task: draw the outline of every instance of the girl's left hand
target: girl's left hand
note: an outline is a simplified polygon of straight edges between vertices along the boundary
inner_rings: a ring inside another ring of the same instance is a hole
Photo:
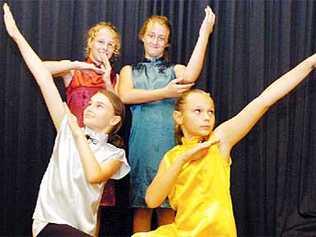
[[[66,114],[68,118],[68,123],[71,130],[74,136],[77,136],[83,133],[81,128],[79,127],[78,122],[76,116],[72,114],[68,107],[66,103],[64,103],[65,111]]]
[[[211,32],[212,34],[214,26],[215,22],[215,15],[212,10],[208,5],[205,9],[205,17],[201,25],[199,34],[201,35],[206,34],[208,36]]]
[[[12,14],[8,5],[6,4],[8,3],[4,3],[3,7],[4,15],[4,21],[6,28],[7,31],[9,35],[13,38],[15,38],[21,34],[16,24]]]

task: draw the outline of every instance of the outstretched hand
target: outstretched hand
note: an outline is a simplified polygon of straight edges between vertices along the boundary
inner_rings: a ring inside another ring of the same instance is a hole
[[[6,2],[3,6],[4,16],[4,21],[6,28],[6,29],[8,33],[12,38],[16,38],[17,36],[21,34],[16,24],[12,14],[8,5]]]
[[[205,9],[205,17],[201,25],[200,30],[200,35],[206,34],[208,36],[209,34],[213,32],[213,30],[215,22],[215,15],[212,10],[208,5]]]
[[[216,144],[219,143],[219,139],[217,138],[213,138],[201,143],[199,143],[191,149],[186,152],[184,159],[185,162],[198,160],[203,158],[207,154],[209,149],[211,146]]]
[[[103,74],[106,72],[101,68],[99,68],[94,65],[95,64],[84,62],[78,61],[74,61],[75,65],[75,69],[80,70],[92,70],[98,74]]]

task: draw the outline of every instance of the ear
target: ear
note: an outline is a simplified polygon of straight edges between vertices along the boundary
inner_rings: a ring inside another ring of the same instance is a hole
[[[177,125],[182,125],[183,119],[182,113],[179,111],[174,111],[173,114],[173,118]]]
[[[111,121],[109,122],[112,127],[113,127],[118,124],[121,120],[121,117],[116,115],[112,116],[113,117],[109,120]]]

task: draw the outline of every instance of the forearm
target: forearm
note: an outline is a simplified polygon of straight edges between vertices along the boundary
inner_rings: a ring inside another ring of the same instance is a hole
[[[76,68],[76,62],[75,62],[68,60],[62,60],[60,61],[45,61],[43,62],[45,66],[50,73],[54,75],[58,74],[69,73],[71,69],[72,70]]]
[[[313,62],[311,59],[314,56],[311,56],[299,64],[294,68],[285,74],[275,81],[268,87],[263,91],[259,97],[260,98],[267,103],[267,107],[272,105],[287,94],[292,90],[300,83],[304,80],[309,73],[314,69]]]
[[[127,91],[120,91],[120,97],[124,104],[136,104],[147,103],[159,100],[166,99],[167,97],[166,92],[165,94],[165,89],[163,88],[152,90],[135,89],[133,88],[134,89],[130,89]]]
[[[25,39],[21,33],[20,35],[14,38],[14,40],[16,43],[19,49],[24,60],[35,79],[40,86],[45,83],[48,79],[51,79],[51,75],[44,65],[43,65],[42,61],[34,51]]]
[[[147,204],[149,208],[155,208],[161,205],[162,202],[166,199],[168,195],[171,191],[175,184],[177,178],[182,168],[185,163],[185,159],[183,154],[182,156],[179,156],[169,169],[165,171],[162,175],[156,176],[148,188],[146,194],[145,199]]]
[[[188,63],[184,72],[183,78],[185,83],[195,82],[198,78],[201,72],[203,66],[209,38],[209,34],[203,34],[199,36],[199,37],[195,47]]]
[[[83,132],[81,130],[74,135],[74,139],[80,156],[80,158],[85,175],[89,183],[93,184],[102,182],[102,181],[106,180],[106,177],[103,177],[101,168],[89,146],[86,138]]]

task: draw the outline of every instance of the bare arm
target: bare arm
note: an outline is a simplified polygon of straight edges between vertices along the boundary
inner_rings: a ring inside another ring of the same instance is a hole
[[[192,84],[180,85],[176,83],[182,81],[182,79],[177,79],[173,80],[165,87],[158,89],[151,90],[135,89],[133,85],[132,78],[132,71],[131,66],[124,66],[120,73],[120,77],[118,89],[119,95],[122,101],[126,104],[135,104],[146,103],[155,101],[163,99],[177,97],[181,95],[185,91],[191,88]]]
[[[225,122],[215,129],[216,133],[224,143],[228,151],[246,135],[271,106],[286,95],[295,88],[298,84],[302,82],[306,77],[314,68],[316,64],[316,53],[314,55],[306,59],[291,70],[285,74],[275,81],[267,88],[256,98],[251,102],[238,114],[231,119]]]
[[[64,81],[66,88],[69,84],[72,78],[72,70],[92,70],[99,74],[103,74],[105,70],[96,67],[94,64],[84,62],[76,61],[64,60],[60,60],[62,61],[45,61],[43,62],[48,71],[55,77],[62,77]]]
[[[155,208],[161,205],[161,204],[167,197],[176,183],[176,180],[183,166],[188,162],[196,160],[201,159],[207,154],[209,148],[214,144],[218,143],[218,139],[214,137],[215,138],[203,143],[199,143],[191,149],[178,156],[170,167],[167,170],[164,158],[160,165],[157,173],[151,184],[149,186],[146,192],[145,200],[149,208]]]
[[[121,168],[122,162],[118,160],[111,160],[104,163],[100,165],[96,159],[94,154],[90,148],[87,140],[82,130],[78,125],[76,117],[70,112],[66,104],[65,105],[65,109],[67,113],[68,119],[68,123],[71,129],[80,157],[83,168],[86,178],[90,184],[95,184],[104,182],[108,180]]]
[[[179,64],[174,67],[176,72],[177,78],[183,78],[183,83],[190,83],[195,82],[198,78],[201,72],[203,65],[209,39],[210,34],[212,33],[215,21],[215,16],[210,7],[208,5],[205,11],[205,17],[200,28],[199,37],[187,66],[181,65]]]
[[[3,8],[4,12],[4,20],[6,28],[8,33],[16,43],[29,69],[32,73],[36,81],[39,86],[47,106],[56,129],[60,128],[61,121],[65,113],[62,100],[58,91],[54,83],[51,75],[43,64],[41,60],[33,50],[22,35],[17,27],[11,12],[7,4],[4,4]]]

